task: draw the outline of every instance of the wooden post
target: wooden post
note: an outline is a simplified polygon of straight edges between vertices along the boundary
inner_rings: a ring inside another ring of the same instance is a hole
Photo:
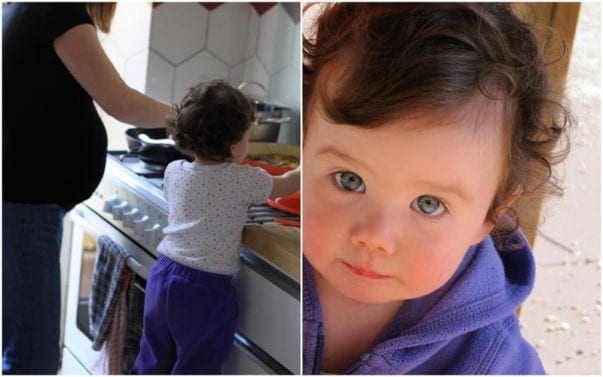
[[[546,62],[557,62],[551,66],[551,73],[553,88],[559,94],[558,99],[562,99],[564,90],[575,32],[581,3],[514,3],[513,7],[517,14],[535,27],[536,33],[544,49]],[[520,219],[520,225],[529,242],[533,247],[540,219],[540,214],[545,193],[541,190],[519,201],[515,207]]]

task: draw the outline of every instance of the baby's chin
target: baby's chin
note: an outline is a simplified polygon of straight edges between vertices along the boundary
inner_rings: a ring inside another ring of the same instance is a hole
[[[392,282],[391,286],[385,285],[370,286],[370,285],[357,286],[350,284],[342,284],[342,282],[331,282],[334,288],[342,295],[360,304],[373,305],[392,304],[397,303],[401,304],[408,300],[420,298],[429,295],[439,288],[428,289],[424,287],[426,289],[406,289],[397,282]]]
[[[384,289],[381,287],[371,287],[367,286],[359,287],[350,285],[342,286],[334,285],[335,289],[342,295],[353,301],[360,304],[374,305],[398,303],[402,303],[408,299],[413,298],[400,292],[392,292],[388,289]]]

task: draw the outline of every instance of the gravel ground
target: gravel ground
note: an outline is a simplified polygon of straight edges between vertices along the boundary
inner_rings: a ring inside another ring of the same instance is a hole
[[[559,172],[564,178],[565,196],[560,199],[555,198],[544,201],[543,218],[534,249],[537,265],[536,285],[532,294],[522,307],[521,321],[524,335],[537,349],[548,374],[601,374],[601,199],[601,161],[600,124],[601,106],[600,96],[601,44],[601,4],[596,2],[587,2],[582,4],[569,72],[567,94],[577,125],[571,134],[571,153]]]

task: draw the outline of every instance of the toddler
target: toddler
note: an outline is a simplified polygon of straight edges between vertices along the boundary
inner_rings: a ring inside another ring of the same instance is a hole
[[[251,123],[254,117],[250,103],[240,92],[221,80],[198,84],[189,90],[176,110],[177,115],[170,125],[171,132],[179,149],[194,157],[194,161],[178,160],[167,165],[164,180],[164,194],[169,206],[168,225],[164,228],[165,237],[157,247],[161,255],[151,270],[146,289],[143,330],[140,350],[133,372],[140,374],[219,374],[233,342],[237,315],[236,293],[232,284],[232,277],[240,268],[239,249],[248,207],[253,203],[263,203],[270,197],[279,197],[299,190],[299,168],[274,177],[259,168],[238,164],[247,154]]]
[[[551,97],[549,77],[533,30],[513,14],[509,4],[395,4],[332,3],[324,4],[304,39],[303,250],[303,373],[308,374],[544,374],[543,366],[533,347],[521,336],[516,310],[532,290],[535,266],[531,250],[510,207],[523,195],[546,183],[552,185],[550,152],[564,132],[567,112]]]

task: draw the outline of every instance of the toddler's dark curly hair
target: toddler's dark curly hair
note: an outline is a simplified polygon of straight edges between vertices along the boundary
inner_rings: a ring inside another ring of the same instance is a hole
[[[202,82],[188,89],[181,102],[176,108],[176,116],[168,121],[168,131],[172,136],[180,150],[204,160],[217,161],[228,161],[231,157],[231,146],[241,140],[254,120],[254,113],[249,100],[240,92],[221,79],[207,82]]]
[[[304,119],[308,119],[309,111],[320,111],[330,122],[361,127],[376,127],[397,118],[417,114],[449,114],[480,96],[504,101],[504,142],[505,164],[504,173],[487,218],[497,224],[495,230],[505,234],[514,232],[519,225],[517,215],[510,210],[511,219],[499,216],[508,198],[519,192],[526,194],[548,186],[550,192],[561,192],[550,167],[567,156],[567,148],[556,154],[552,150],[562,140],[567,141],[565,130],[570,120],[568,111],[552,88],[547,63],[532,27],[514,14],[509,4],[483,3],[437,3],[423,4],[401,3],[325,3],[306,5],[305,12],[312,6],[322,6],[321,10],[303,41],[304,55],[303,79]],[[311,125],[305,123],[304,134]]]

